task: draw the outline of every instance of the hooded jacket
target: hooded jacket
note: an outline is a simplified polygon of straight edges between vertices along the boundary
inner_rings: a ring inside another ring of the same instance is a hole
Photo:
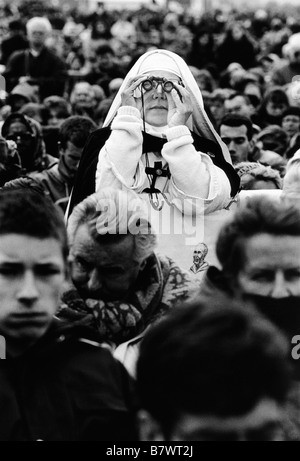
[[[40,124],[36,121],[22,114],[18,113],[13,113],[6,119],[2,127],[2,135],[5,139],[7,137],[9,132],[9,128],[11,124],[17,121],[25,125],[27,129],[33,136],[34,141],[32,150],[30,152],[31,159],[29,162],[31,166],[30,170],[24,169],[23,174],[29,173],[33,171],[41,171],[53,164],[57,163],[57,159],[45,153],[45,146],[43,140],[42,134],[42,130]]]

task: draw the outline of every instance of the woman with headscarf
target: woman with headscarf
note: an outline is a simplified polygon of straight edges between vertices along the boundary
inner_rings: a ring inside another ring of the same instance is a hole
[[[37,171],[41,171],[47,168],[58,160],[50,155],[46,154],[41,125],[35,120],[20,113],[12,113],[6,120],[3,125],[1,135],[7,140],[14,141],[17,146],[17,151],[19,155],[22,169],[21,172],[23,175]]]
[[[69,211],[87,196],[102,187],[111,186],[121,189],[129,189],[139,193],[147,193],[152,206],[159,210],[162,206],[162,198],[185,214],[209,213],[227,207],[239,189],[239,179],[232,166],[229,153],[214,129],[204,109],[201,92],[188,66],[177,54],[164,50],[153,50],[140,57],[127,75],[114,100],[101,130],[96,131],[89,140],[83,153],[73,193]]]

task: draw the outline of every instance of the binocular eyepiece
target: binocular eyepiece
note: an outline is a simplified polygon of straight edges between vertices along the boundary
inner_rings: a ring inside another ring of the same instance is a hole
[[[163,79],[153,78],[155,77],[150,77],[150,78],[142,82],[141,87],[147,92],[157,88],[159,84],[161,84],[164,91],[168,93],[169,93],[175,88],[173,82],[164,78]]]

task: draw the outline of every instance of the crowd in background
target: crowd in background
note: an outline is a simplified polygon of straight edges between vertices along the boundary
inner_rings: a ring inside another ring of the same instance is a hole
[[[132,11],[108,10],[101,1],[94,12],[46,6],[46,2],[22,1],[16,6],[14,2],[0,3],[0,333],[7,338],[7,366],[0,367],[0,440],[130,440],[167,441],[222,440],[300,440],[299,355],[300,243],[300,9],[246,12],[215,10],[197,17],[184,10],[167,11],[155,4]],[[154,188],[158,177],[180,198],[209,202],[205,212],[228,211],[241,189],[282,191],[264,198],[255,197],[244,202],[224,225],[215,243],[219,267],[206,263],[208,246],[199,242],[190,272],[156,249],[158,237],[144,215],[141,194],[148,191],[152,207],[159,212],[158,192],[166,199],[166,188]],[[155,107],[162,120],[147,119],[147,108],[153,99],[165,102]],[[67,226],[57,205],[69,215]],[[85,187],[84,195],[75,194],[77,185]],[[138,233],[131,233],[132,225],[138,223]],[[150,153],[159,163],[149,164]],[[149,77],[147,69],[159,73]],[[137,155],[133,166],[128,159]],[[142,110],[135,103],[140,98]]]
[[[213,11],[198,18],[193,17],[187,12],[166,11],[154,5],[133,11],[125,10],[121,11],[109,10],[100,2],[94,12],[85,14],[75,9],[66,11],[48,8],[47,16],[50,21],[45,42],[48,54],[40,64],[33,64],[30,78],[23,58],[19,54],[30,47],[25,23],[35,14],[42,15],[40,2],[23,2],[19,8],[7,4],[1,8],[1,63],[5,84],[1,91],[1,102],[0,115],[2,126],[12,113],[18,112],[35,120],[42,137],[43,155],[59,157],[59,127],[69,116],[83,116],[92,119],[97,126],[101,127],[114,97],[129,69],[144,52],[157,48],[170,50],[182,57],[189,66],[202,92],[206,110],[215,127],[219,131],[222,118],[227,114],[249,117],[254,125],[254,132],[246,155],[235,155],[236,146],[232,145],[232,155],[235,163],[250,161],[273,167],[283,178],[286,161],[300,148],[300,96],[298,92],[300,68],[300,28],[296,10],[292,12],[258,10],[254,12],[242,13],[238,11]],[[30,172],[22,163],[17,170],[6,174],[2,174],[1,184]],[[40,162],[39,171],[49,166],[49,162]],[[271,170],[271,185],[274,174]],[[279,179],[276,183],[276,189],[280,183]]]

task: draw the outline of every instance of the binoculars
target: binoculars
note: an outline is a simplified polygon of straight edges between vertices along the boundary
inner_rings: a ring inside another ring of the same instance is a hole
[[[143,82],[142,81],[141,87],[147,92],[158,87],[159,84],[161,84],[164,91],[168,93],[169,93],[175,88],[174,85],[171,80],[167,80],[166,78],[158,79],[160,78],[151,77]]]

